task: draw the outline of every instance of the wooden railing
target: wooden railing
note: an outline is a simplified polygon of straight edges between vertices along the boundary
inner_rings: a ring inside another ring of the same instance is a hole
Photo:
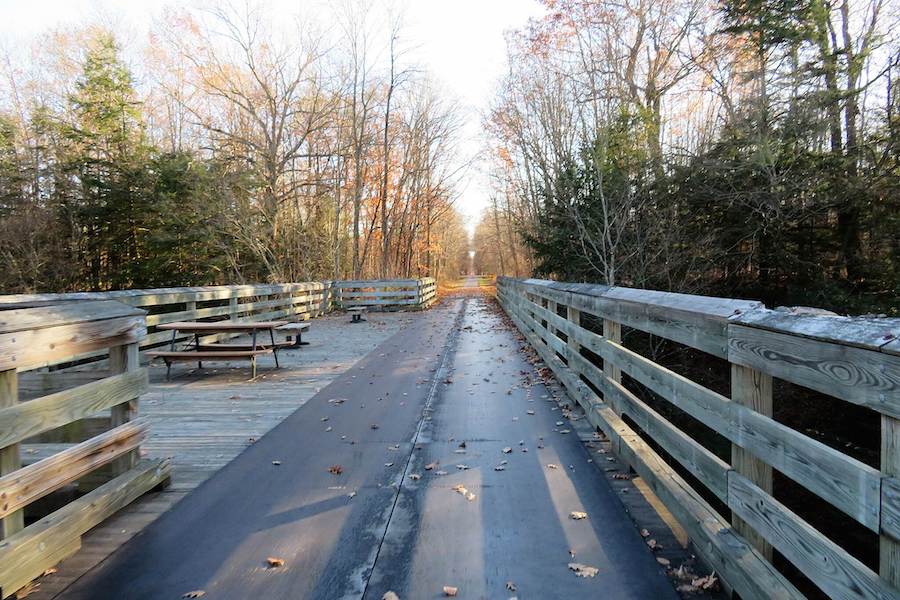
[[[386,309],[397,308],[427,308],[436,298],[436,284],[433,278],[416,279],[339,281],[334,283],[334,300],[340,308],[347,308],[355,306],[363,306]]]
[[[167,460],[140,460],[139,448],[147,430],[147,423],[138,417],[138,398],[147,388],[147,371],[138,364],[138,345],[146,338],[145,312],[113,300],[80,302],[0,310],[0,597],[7,597],[80,548],[81,535],[147,491],[167,481],[169,468]],[[96,372],[94,380],[73,387],[69,378],[55,386],[57,391],[34,398],[20,397],[20,379],[27,378],[33,368],[101,350],[109,354],[109,372]],[[86,439],[67,439],[63,450],[49,454],[40,450],[43,445],[58,449],[59,445],[40,444],[43,437],[92,418],[96,424],[98,414],[105,413],[104,430]],[[31,511],[34,502],[76,482],[80,492],[91,491],[49,514]],[[28,444],[29,453],[22,453],[22,443]],[[35,521],[25,527],[26,517]]]
[[[503,308],[571,395],[584,408],[591,423],[606,434],[614,452],[648,483],[689,534],[697,550],[742,598],[803,598],[793,583],[772,564],[773,547],[825,594],[834,598],[900,598],[900,319],[856,318],[804,315],[766,309],[761,303],[595,285],[499,278],[496,293]],[[880,470],[772,419],[772,384],[774,377],[878,412],[882,426]],[[773,497],[771,469],[775,469],[879,536],[880,564],[878,574]],[[623,326],[669,340],[727,361],[732,372],[730,397],[703,386],[626,347],[622,342]],[[629,387],[641,386],[731,441],[730,460],[723,459],[647,404],[623,384],[623,374]],[[672,467],[676,464],[694,476],[699,486],[693,487]],[[719,513],[705,498],[716,497],[731,515]],[[581,324],[590,315],[591,327]],[[602,320],[602,333],[594,324]]]

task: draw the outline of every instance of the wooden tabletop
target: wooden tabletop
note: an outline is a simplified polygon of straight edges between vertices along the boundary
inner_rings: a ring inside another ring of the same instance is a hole
[[[163,330],[176,330],[186,332],[200,332],[240,331],[271,330],[289,323],[286,321],[273,321],[239,322],[224,321],[222,322],[175,322],[159,325],[156,329]]]

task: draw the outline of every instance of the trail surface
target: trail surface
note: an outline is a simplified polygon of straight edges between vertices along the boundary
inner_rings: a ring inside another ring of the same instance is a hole
[[[643,542],[609,484],[574,432],[566,434],[568,423],[519,350],[520,342],[485,297],[456,297],[424,313],[323,390],[68,590],[64,599],[177,599],[195,590],[208,600],[361,598],[379,600],[390,590],[404,600],[443,597],[443,586],[457,587],[459,598],[678,598],[661,568]],[[569,562],[597,569],[593,577],[579,577]],[[585,519],[571,519],[572,511],[587,513]],[[283,560],[283,566],[270,566],[268,558]]]

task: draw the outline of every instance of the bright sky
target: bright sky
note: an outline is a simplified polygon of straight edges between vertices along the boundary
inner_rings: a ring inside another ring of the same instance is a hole
[[[457,96],[463,104],[466,117],[463,151],[466,159],[477,155],[483,144],[481,116],[488,107],[495,83],[505,69],[505,31],[523,26],[529,18],[543,14],[537,0],[406,0],[405,41],[411,49],[407,57],[410,61],[427,67],[444,88]],[[79,25],[96,20],[117,22],[134,33],[144,30],[165,7],[174,4],[173,0],[0,0],[0,44],[27,43],[45,29]],[[458,205],[472,229],[480,212],[488,202],[488,182],[475,163],[463,179],[465,185]],[[272,8],[291,15],[313,7],[318,13],[329,0],[270,0]]]

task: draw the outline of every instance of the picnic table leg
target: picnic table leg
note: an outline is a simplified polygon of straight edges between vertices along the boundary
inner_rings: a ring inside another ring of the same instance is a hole
[[[273,353],[276,365],[276,368],[280,368],[277,354],[278,350],[275,342],[274,333],[274,329],[270,328],[270,336],[272,344]]]
[[[170,350],[173,351],[175,350],[175,345],[177,330],[173,329],[172,332],[172,336],[170,346]]]
[[[170,379],[171,365],[171,361],[167,359],[166,358],[165,362],[167,369],[166,376],[166,380],[169,381]]]
[[[200,351],[200,344],[199,335],[200,334],[196,333],[194,335],[194,339],[195,347],[198,352]],[[198,360],[198,369],[202,369],[202,361]]]
[[[251,366],[252,374],[251,379],[255,379],[257,370],[256,357],[257,356],[253,355],[250,360],[251,360]]]

